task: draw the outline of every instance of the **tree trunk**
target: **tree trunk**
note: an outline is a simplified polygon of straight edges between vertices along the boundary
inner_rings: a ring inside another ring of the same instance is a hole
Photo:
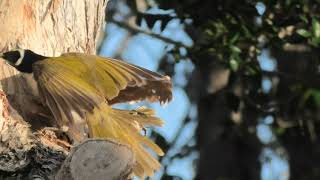
[[[0,60],[0,78],[1,82],[0,95],[0,141],[0,179],[6,179],[10,177],[14,179],[31,179],[36,177],[52,179],[69,152],[71,146],[67,140],[62,139],[51,130],[42,128],[49,126],[55,126],[52,114],[40,101],[35,83],[31,75],[21,74],[14,69]],[[94,1],[88,0],[23,0],[0,0],[0,20],[1,24],[0,39],[0,52],[4,52],[16,48],[21,48],[33,50],[37,53],[49,56],[56,56],[66,52],[82,52],[90,54],[95,54],[98,43],[102,36],[107,0]],[[96,156],[96,154],[100,151],[94,151]],[[61,175],[59,179],[64,179]],[[106,149],[102,148],[100,152]]]
[[[197,146],[200,156],[198,166],[196,180],[224,179],[237,180],[254,180],[260,178],[260,166],[258,158],[261,146],[254,133],[250,133],[245,127],[251,123],[251,127],[255,128],[256,119],[258,114],[252,109],[245,111],[240,108],[233,109],[233,100],[229,97],[234,93],[241,97],[241,93],[236,93],[237,89],[242,86],[240,82],[231,82],[230,73],[228,69],[222,65],[216,62],[212,62],[212,58],[206,59],[202,57],[195,70],[190,81],[189,88],[189,94],[198,107],[198,118],[199,124],[196,132]]]

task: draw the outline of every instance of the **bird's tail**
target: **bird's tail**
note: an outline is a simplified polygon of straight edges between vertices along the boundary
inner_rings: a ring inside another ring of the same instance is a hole
[[[87,119],[91,135],[91,137],[97,137],[114,139],[130,146],[134,152],[136,160],[136,164],[133,169],[133,173],[137,176],[141,178],[145,175],[149,176],[153,176],[155,170],[159,170],[161,166],[159,162],[149,153],[146,147],[154,151],[157,155],[162,156],[164,155],[163,151],[153,142],[149,139],[143,135],[141,131],[147,126],[161,126],[164,122],[160,119],[155,117],[154,114],[155,114],[154,110],[143,107],[135,110],[126,110],[114,109],[109,106],[105,103],[102,103],[99,107],[94,109],[93,113],[89,115]]]

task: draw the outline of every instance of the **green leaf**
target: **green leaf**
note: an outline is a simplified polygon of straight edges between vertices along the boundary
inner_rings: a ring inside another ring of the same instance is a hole
[[[318,107],[319,105],[320,107],[320,90],[314,89],[309,89],[305,94],[304,96],[305,100],[309,98],[308,97],[312,96],[314,99]]]
[[[230,39],[229,43],[232,44],[233,44],[239,39],[240,35],[241,34],[237,33]]]
[[[244,25],[241,25],[241,30],[242,28],[245,37],[250,38],[254,37],[253,33],[252,35],[249,29]]]
[[[304,15],[299,15],[300,19],[305,23],[307,24],[309,22],[307,17],[305,16],[307,15],[302,14]]]
[[[229,62],[231,70],[233,71],[237,71],[239,68],[239,64],[235,59],[231,59]]]
[[[316,94],[314,94],[314,98],[317,105],[318,106],[320,106],[320,93],[319,92]]]
[[[214,35],[213,31],[210,29],[206,29],[205,32],[207,35],[212,36]]]
[[[318,39],[314,37],[312,37],[309,42],[309,44],[314,45],[312,46],[318,47],[319,43]]]
[[[313,34],[316,39],[320,39],[320,25],[319,21],[317,21],[314,17],[312,20],[312,28]]]
[[[236,53],[237,54],[241,53],[241,49],[236,46],[230,46],[230,48],[232,52],[232,53]]]
[[[312,34],[308,31],[305,29],[298,29],[296,32],[300,35],[306,38],[310,37]]]
[[[254,68],[248,65],[246,67],[245,65],[246,72],[245,70],[245,74],[250,76],[251,75],[256,75],[258,71]]]

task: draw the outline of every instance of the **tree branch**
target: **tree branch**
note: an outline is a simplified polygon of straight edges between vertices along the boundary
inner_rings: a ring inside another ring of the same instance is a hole
[[[162,41],[167,43],[172,44],[178,47],[182,47],[188,49],[192,47],[186,45],[181,42],[177,41],[175,41],[170,38],[165,37],[159,34],[153,33],[153,32],[148,30],[144,30],[140,28],[133,23],[129,23],[120,21],[114,19],[110,19],[109,22],[111,22],[127,30],[131,33],[134,34],[141,33],[157,39],[162,40]]]
[[[64,162],[55,179],[56,180],[87,180],[112,179],[119,179],[123,180],[128,179],[132,171],[132,169],[135,163],[135,159],[132,150],[128,147],[110,140],[90,139],[75,147],[68,157]]]

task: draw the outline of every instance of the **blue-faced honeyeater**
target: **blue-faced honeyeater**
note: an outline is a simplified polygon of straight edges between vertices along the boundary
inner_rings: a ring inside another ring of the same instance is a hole
[[[43,104],[49,108],[53,115],[59,127],[67,127],[66,131],[69,137],[75,142],[79,142],[89,137],[94,137],[115,139],[121,143],[126,144],[133,150],[136,159],[136,163],[133,169],[133,173],[139,177],[148,176],[152,176],[155,170],[160,169],[160,164],[145,148],[149,148],[160,156],[164,154],[162,150],[154,143],[141,133],[145,126],[159,126],[163,124],[162,120],[154,116],[154,110],[146,108],[139,108],[135,110],[125,110],[115,109],[111,107],[112,104],[131,101],[138,101],[142,100],[157,101],[164,103],[172,99],[171,84],[170,78],[131,64],[118,60],[80,53],[65,53],[58,57],[48,57],[37,54],[30,50],[20,49],[10,51],[0,54],[0,56],[19,71],[23,73],[33,73]]]

